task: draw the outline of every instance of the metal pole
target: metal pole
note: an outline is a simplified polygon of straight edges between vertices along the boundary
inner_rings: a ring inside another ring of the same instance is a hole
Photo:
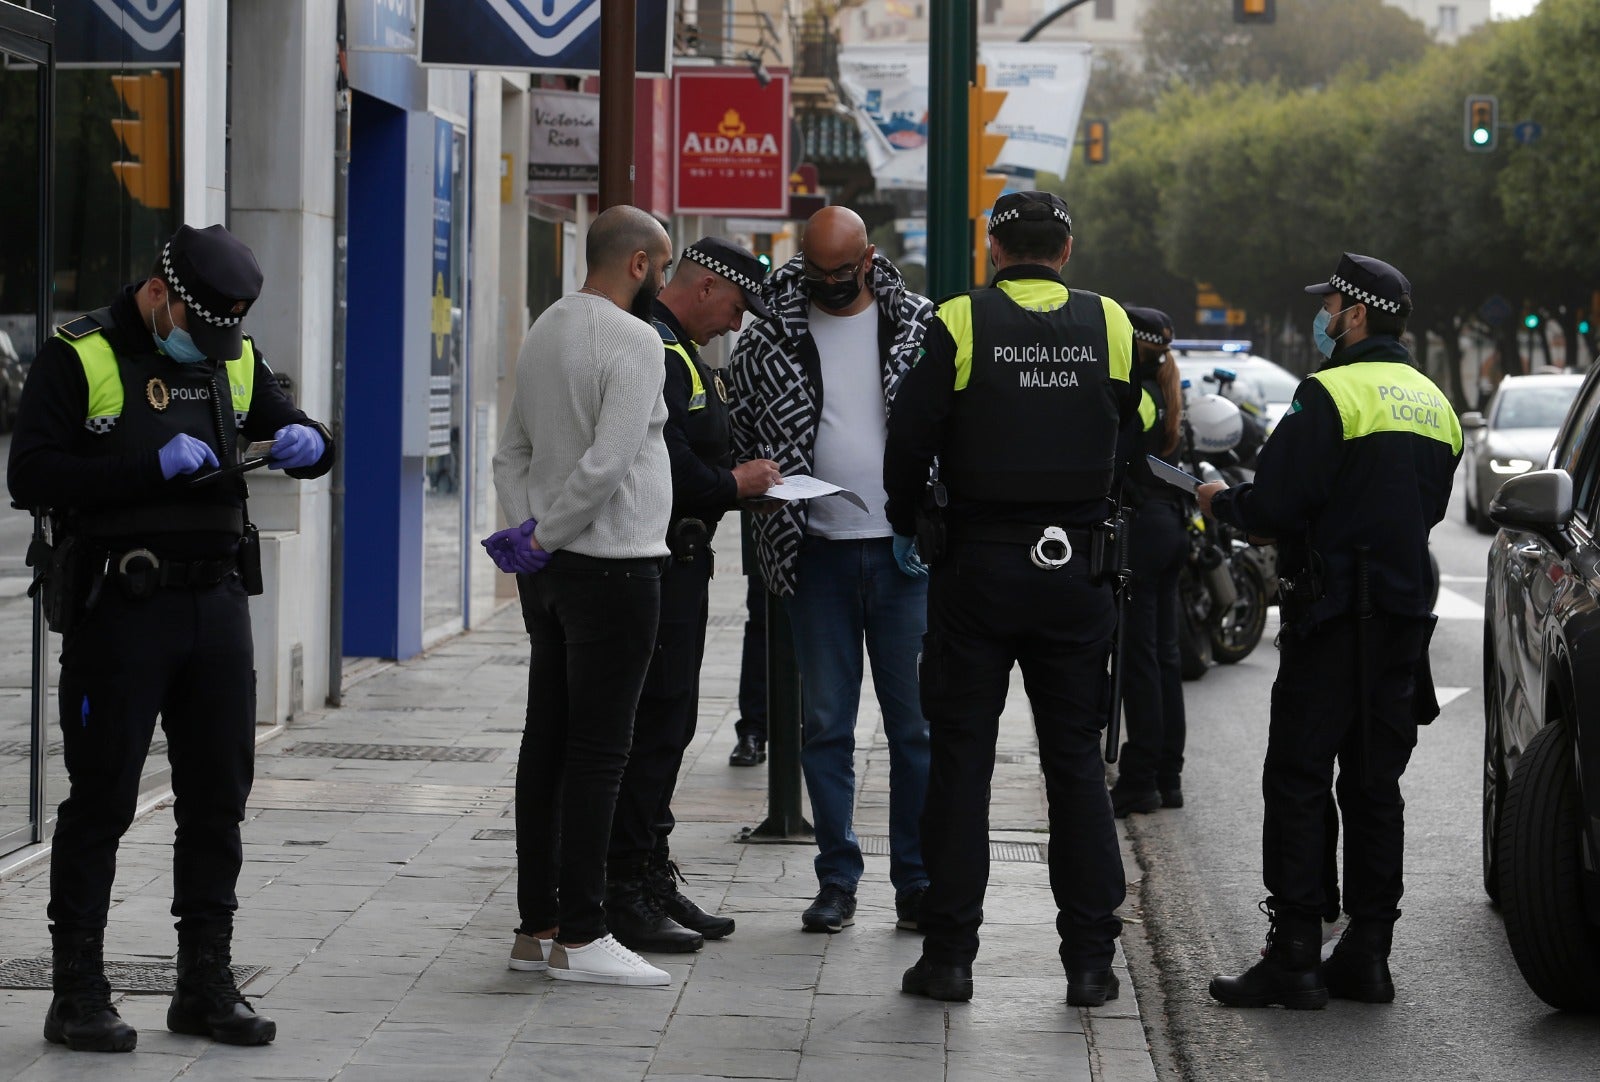
[[[968,211],[968,94],[975,75],[975,4],[934,3],[931,10],[929,53],[930,116],[928,226],[928,291],[933,297],[946,296],[968,289],[972,255],[972,233]]]
[[[52,18],[46,30],[45,59],[37,68],[38,150],[38,269],[36,302],[35,355],[43,349],[53,326],[52,281],[54,261],[53,239],[54,235],[55,63],[54,22]],[[50,705],[49,672],[50,639],[43,611],[42,592],[35,592],[32,607],[33,676],[31,681],[30,802],[31,842],[42,842],[45,838],[49,737],[52,728],[46,716]],[[41,15],[54,17],[53,3],[45,3]],[[41,526],[41,518],[35,517],[36,532]],[[36,516],[43,514],[43,508],[35,508]]]
[[[802,778],[800,758],[801,736],[801,684],[794,653],[794,645],[787,600],[769,590],[767,596],[768,756],[769,809],[767,818],[758,826],[743,832],[741,839],[750,842],[808,842],[814,839],[813,827],[803,817],[801,804]]]
[[[342,706],[343,607],[345,518],[346,343],[348,306],[348,202],[351,120],[351,94],[345,74],[344,6],[341,2],[338,13],[339,73],[336,88],[333,303],[331,365],[331,400],[330,431],[335,442],[336,454],[330,477],[330,538],[328,680],[326,704],[332,707]]]
[[[600,62],[600,130],[599,205],[601,210],[634,202],[635,54],[636,24],[636,0],[601,0]]]

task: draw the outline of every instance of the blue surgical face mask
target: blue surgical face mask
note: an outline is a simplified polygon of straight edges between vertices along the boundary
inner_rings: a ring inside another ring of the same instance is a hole
[[[166,300],[169,322],[173,322],[172,330],[168,336],[163,338],[156,329],[154,314],[152,313],[152,333],[162,352],[180,364],[195,364],[206,360],[206,355],[195,343],[187,331],[176,326],[171,317],[170,294]]]
[[[1328,336],[1327,328],[1332,318],[1336,315],[1344,314],[1344,309],[1337,313],[1329,313],[1325,308],[1318,311],[1313,323],[1313,336],[1317,349],[1326,358],[1331,358],[1336,348],[1338,338],[1342,338],[1348,332],[1349,328],[1336,337]]]

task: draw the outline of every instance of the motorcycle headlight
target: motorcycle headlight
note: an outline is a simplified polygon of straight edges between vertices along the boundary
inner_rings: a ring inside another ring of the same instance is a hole
[[[1530,460],[1515,458],[1490,457],[1490,469],[1496,474],[1504,475],[1521,474],[1530,470],[1533,464]]]

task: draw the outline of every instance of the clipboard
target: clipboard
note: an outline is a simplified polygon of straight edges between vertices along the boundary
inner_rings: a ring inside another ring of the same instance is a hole
[[[1152,455],[1147,455],[1147,463],[1155,477],[1173,486],[1193,494],[1202,482],[1197,478],[1179,469]]]
[[[266,456],[247,460],[195,477],[189,481],[190,487],[208,484],[224,478],[237,476],[268,464],[270,460]]]

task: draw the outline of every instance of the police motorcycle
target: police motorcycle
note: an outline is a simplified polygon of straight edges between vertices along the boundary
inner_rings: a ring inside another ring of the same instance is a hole
[[[1262,638],[1270,596],[1266,570],[1276,563],[1269,555],[1269,565],[1237,530],[1202,515],[1196,502],[1188,504],[1189,556],[1179,575],[1179,644],[1183,679],[1200,679],[1214,662],[1232,665],[1250,654]],[[1246,429],[1239,408],[1221,394],[1207,392],[1188,396],[1181,456],[1185,467],[1203,480],[1248,480],[1243,474],[1224,475],[1219,461],[1236,470],[1240,465],[1232,455]]]

